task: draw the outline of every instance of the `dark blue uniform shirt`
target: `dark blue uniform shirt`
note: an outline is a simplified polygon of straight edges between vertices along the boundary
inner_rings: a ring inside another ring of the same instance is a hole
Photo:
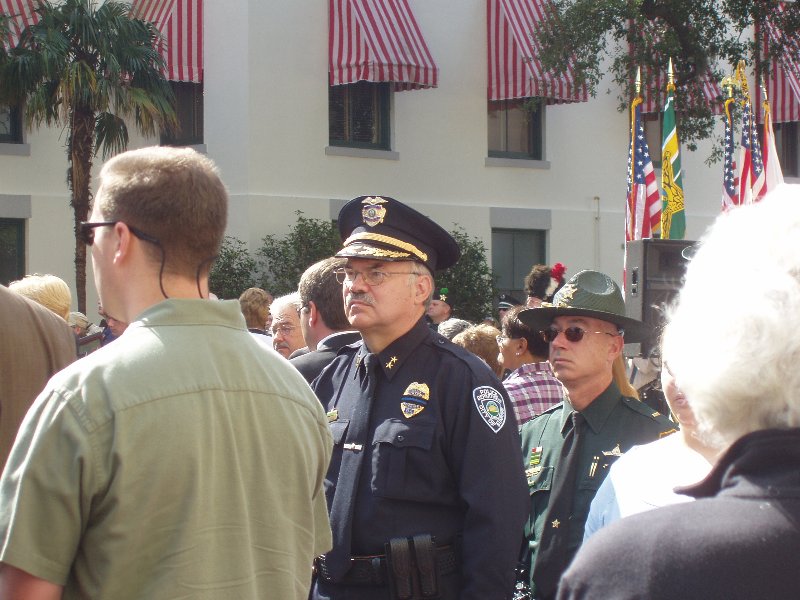
[[[444,599],[485,600],[510,598],[528,507],[527,485],[519,460],[520,437],[509,399],[498,379],[480,359],[435,333],[422,320],[379,354],[380,364],[369,428],[369,439],[357,488],[352,526],[352,555],[361,556],[384,554],[384,544],[393,537],[433,534],[438,545],[455,544],[461,554],[461,573],[454,578],[443,579]],[[359,383],[359,369],[367,349],[360,342],[343,348],[338,356],[314,382],[312,386],[328,412],[334,443],[333,455],[326,479],[326,493],[330,508],[339,474],[344,440],[351,415],[366,404]],[[344,598],[344,587],[319,583],[314,598]],[[347,598],[382,598],[379,589],[361,590],[347,587]]]

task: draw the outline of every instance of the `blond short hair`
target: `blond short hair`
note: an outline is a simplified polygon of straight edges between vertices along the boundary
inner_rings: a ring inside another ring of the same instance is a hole
[[[27,275],[22,279],[9,284],[9,289],[47,308],[66,321],[69,317],[71,302],[71,292],[69,286],[57,276],[49,274],[42,275],[38,274]]]

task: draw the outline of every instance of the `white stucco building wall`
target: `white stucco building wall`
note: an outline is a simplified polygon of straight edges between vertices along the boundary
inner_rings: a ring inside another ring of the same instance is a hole
[[[392,159],[344,156],[328,154],[328,44],[327,1],[264,2],[259,0],[204,1],[204,139],[206,152],[219,166],[231,194],[229,234],[245,240],[255,250],[264,234],[280,234],[295,222],[296,209],[313,218],[331,218],[342,201],[364,194],[386,194],[415,206],[449,229],[455,222],[482,239],[491,252],[491,227],[549,228],[546,261],[566,263],[570,275],[584,268],[597,268],[621,280],[629,117],[616,111],[616,94],[604,94],[610,83],[600,83],[601,94],[587,103],[553,106],[546,108],[545,168],[487,167],[487,56],[485,0],[408,0],[439,69],[439,86],[434,89],[394,93],[391,119]],[[0,150],[0,218],[19,197],[30,197],[30,217],[27,221],[26,271],[50,272],[74,284],[72,225],[65,174],[64,140],[59,129],[28,132],[29,156],[14,156]],[[688,239],[696,239],[719,212],[722,165],[705,166],[711,148],[707,142],[696,153],[682,152]],[[96,297],[89,268],[87,292],[91,317]],[[155,142],[135,138],[132,147]]]

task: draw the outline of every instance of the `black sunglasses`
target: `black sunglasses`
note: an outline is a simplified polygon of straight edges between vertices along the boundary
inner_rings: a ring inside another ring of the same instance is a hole
[[[566,339],[570,342],[578,342],[582,340],[585,334],[589,333],[596,334],[605,334],[614,337],[617,335],[623,335],[624,331],[620,329],[616,334],[607,332],[595,331],[587,331],[580,327],[573,326],[562,329],[552,326],[539,332],[542,339],[547,343],[551,343],[556,339],[559,334],[563,332]]]
[[[119,221],[96,222],[84,222],[80,222],[79,231],[79,236],[81,241],[88,246],[92,246],[94,242],[94,228],[101,227],[112,226],[116,225]],[[135,227],[128,225],[128,229],[139,239],[158,245],[161,245],[158,239],[143,232]]]

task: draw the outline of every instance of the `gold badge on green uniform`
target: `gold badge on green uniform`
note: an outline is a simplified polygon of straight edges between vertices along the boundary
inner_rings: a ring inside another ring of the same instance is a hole
[[[413,382],[406,388],[401,400],[401,410],[404,417],[408,419],[415,416],[424,410],[430,397],[430,393],[428,385],[424,383]]]

